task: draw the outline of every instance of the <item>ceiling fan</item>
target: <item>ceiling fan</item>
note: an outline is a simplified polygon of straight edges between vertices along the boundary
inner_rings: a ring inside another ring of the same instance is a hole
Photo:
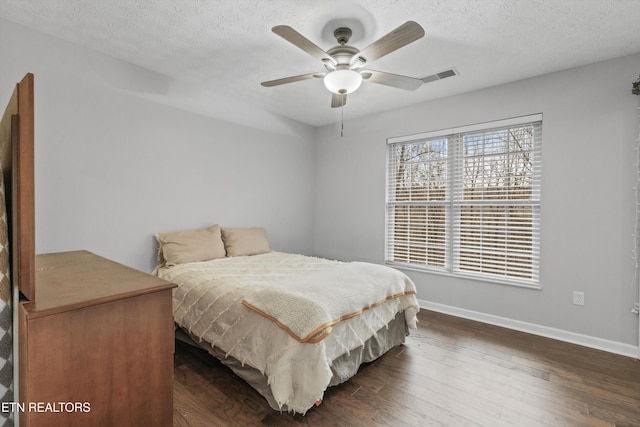
[[[271,87],[316,78],[322,78],[327,89],[332,92],[331,107],[343,107],[346,102],[346,96],[359,88],[363,80],[370,82],[407,90],[414,90],[420,87],[423,83],[422,79],[384,72],[364,69],[376,60],[390,53],[423,37],[425,33],[423,28],[414,21],[408,21],[362,50],[347,44],[353,32],[350,28],[344,27],[337,28],[334,32],[338,45],[326,51],[322,49],[289,26],[281,25],[272,28],[273,32],[314,57],[322,61],[326,71],[299,75],[262,82],[262,86]]]

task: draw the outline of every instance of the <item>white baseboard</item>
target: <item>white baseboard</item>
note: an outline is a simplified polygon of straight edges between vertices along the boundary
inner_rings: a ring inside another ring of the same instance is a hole
[[[425,309],[485,323],[558,340],[634,358],[636,359],[640,358],[640,347],[567,331],[516,320],[460,308],[431,302],[423,300],[419,300],[420,306]]]

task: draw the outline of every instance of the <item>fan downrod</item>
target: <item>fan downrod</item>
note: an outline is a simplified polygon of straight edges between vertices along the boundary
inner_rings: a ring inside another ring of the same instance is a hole
[[[339,27],[341,28],[337,28],[334,32],[334,36],[339,44],[342,45],[346,45],[352,35],[352,31],[350,28],[344,27]]]

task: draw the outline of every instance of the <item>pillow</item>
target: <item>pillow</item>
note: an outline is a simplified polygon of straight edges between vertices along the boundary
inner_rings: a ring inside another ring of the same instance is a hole
[[[222,238],[227,256],[231,257],[235,256],[254,255],[270,252],[270,248],[265,229],[263,228],[222,228]]]
[[[223,258],[226,254],[224,245],[221,236],[220,225],[214,225],[205,229],[183,231],[168,233],[159,233],[155,235],[158,245],[158,261],[161,266],[171,266],[179,264],[200,261],[205,261],[217,258]]]

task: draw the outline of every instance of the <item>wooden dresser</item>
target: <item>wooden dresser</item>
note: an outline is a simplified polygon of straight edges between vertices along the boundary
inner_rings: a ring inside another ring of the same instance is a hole
[[[174,330],[172,314],[172,292],[173,284],[85,251],[75,251],[35,256],[37,301],[21,303],[19,309],[19,363],[20,375],[19,390],[21,409],[19,414],[20,426],[173,426],[173,370]]]

